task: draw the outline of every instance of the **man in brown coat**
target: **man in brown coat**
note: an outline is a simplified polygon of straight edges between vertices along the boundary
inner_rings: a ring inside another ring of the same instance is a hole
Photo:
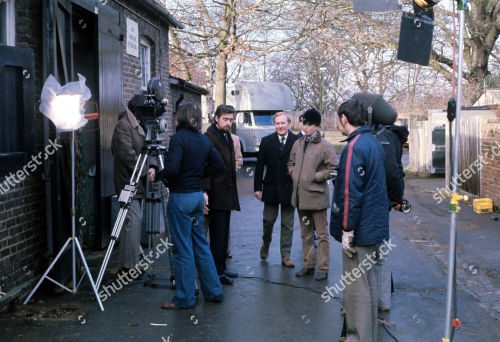
[[[292,206],[297,207],[301,226],[301,233],[303,249],[303,269],[295,274],[299,277],[314,273],[315,265],[315,254],[313,228],[315,228],[318,236],[318,269],[316,280],[324,280],[328,278],[329,264],[329,234],[327,228],[327,218],[326,209],[330,207],[330,201],[329,190],[327,182],[338,162],[334,148],[329,142],[322,138],[319,129],[321,122],[321,115],[316,109],[309,109],[303,115],[303,129],[306,134],[295,142],[292,149],[288,166],[288,170],[293,181]]]
[[[129,102],[127,110],[121,113],[113,134],[111,148],[114,159],[114,176],[115,190],[118,195],[129,182],[137,160],[145,143],[146,134],[133,113],[135,97]],[[145,184],[144,180],[138,183],[136,194],[132,201],[119,237],[118,260],[121,271],[127,272],[129,269],[134,268],[139,261],[140,257],[140,240],[142,224],[143,208],[143,200],[145,197]],[[153,181],[155,176],[155,168],[150,168],[148,172],[149,181]],[[154,166],[157,164],[154,158],[150,158],[149,163]]]

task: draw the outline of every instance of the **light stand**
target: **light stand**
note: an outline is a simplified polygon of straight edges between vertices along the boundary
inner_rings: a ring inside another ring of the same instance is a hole
[[[448,342],[452,341],[456,326],[460,326],[460,323],[456,317],[456,217],[459,210],[459,201],[463,200],[467,201],[467,196],[458,196],[457,191],[458,165],[459,159],[460,135],[460,123],[462,96],[463,61],[464,37],[465,16],[464,12],[468,5],[468,0],[458,0],[459,18],[460,23],[459,30],[459,46],[458,69],[456,103],[456,110],[455,133],[453,148],[453,164],[451,182],[452,188],[452,192],[450,204],[450,228],[449,249],[448,270],[447,293],[446,315],[444,336],[441,342]]]
[[[75,204],[75,131],[72,131],[71,136],[71,190],[72,188],[71,197],[71,209],[72,235],[68,239],[32,291],[26,299],[23,304],[26,305],[43,281],[45,279],[46,279],[54,283],[63,289],[74,294],[76,294],[79,287],[86,274],[88,275],[92,288],[100,307],[101,311],[105,311],[97,291],[97,287],[96,287],[85,258],[80,244],[76,235]],[[71,242],[72,256],[72,290],[48,276],[49,273],[66,250]],[[76,252],[77,250],[86,270],[77,284],[76,269]]]
[[[87,121],[84,117],[83,105],[91,96],[90,90],[85,84],[85,79],[82,75],[78,75],[79,81],[75,82],[71,82],[62,87],[52,74],[47,79],[42,90],[41,98],[40,111],[52,121],[56,127],[58,131],[71,131],[71,214],[72,230],[71,237],[69,237],[32,291],[25,300],[23,304],[26,305],[45,278],[67,291],[76,294],[79,287],[86,274],[87,274],[101,311],[104,311],[104,309],[86,261],[80,244],[76,235],[75,202],[75,131],[85,125]],[[72,253],[72,289],[69,288],[48,276],[49,273],[62,255],[67,249],[71,242]],[[77,250],[86,270],[77,284],[76,265],[76,254]]]

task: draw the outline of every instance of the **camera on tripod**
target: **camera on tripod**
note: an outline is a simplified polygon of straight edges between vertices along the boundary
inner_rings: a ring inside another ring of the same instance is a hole
[[[157,78],[153,78],[149,80],[146,93],[134,95],[131,101],[131,110],[147,131],[147,141],[152,141],[157,139],[157,134],[166,132],[168,126],[167,121],[163,118],[163,114],[166,112],[166,108],[167,103],[165,86],[161,80]]]

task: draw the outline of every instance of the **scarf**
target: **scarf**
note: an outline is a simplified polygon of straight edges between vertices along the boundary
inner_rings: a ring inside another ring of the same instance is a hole
[[[318,138],[318,137],[320,133],[317,129],[314,133],[308,136],[306,134],[305,138],[305,142],[308,143]]]

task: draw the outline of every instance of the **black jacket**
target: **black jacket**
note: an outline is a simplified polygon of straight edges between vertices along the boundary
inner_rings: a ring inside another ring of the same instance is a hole
[[[223,160],[209,139],[203,134],[185,128],[181,128],[170,138],[169,149],[165,159],[165,167],[159,174],[160,179],[166,182],[171,192],[178,193],[202,192],[203,178],[221,172],[224,168]]]
[[[212,143],[223,159],[225,166],[223,170],[210,177],[205,178],[203,184],[203,190],[209,195],[209,208],[217,210],[240,210],[237,188],[234,146],[229,132],[227,140],[223,132],[217,128],[216,124],[212,124],[207,130],[205,134]]]
[[[385,155],[385,159],[386,181],[389,201],[391,202],[398,203],[402,201],[404,194],[404,175],[403,166],[401,161],[403,146],[406,142],[409,133],[406,127],[391,125],[389,126],[381,127],[376,133],[376,138],[381,142]]]
[[[282,151],[279,138],[276,132],[263,138],[260,145],[255,171],[254,184],[254,191],[263,191],[262,201],[266,203],[273,204],[280,204],[290,206],[293,187],[293,182],[288,173],[287,164],[290,157],[290,153],[294,143],[298,138],[289,130],[285,146]],[[267,169],[264,177],[264,167]]]

